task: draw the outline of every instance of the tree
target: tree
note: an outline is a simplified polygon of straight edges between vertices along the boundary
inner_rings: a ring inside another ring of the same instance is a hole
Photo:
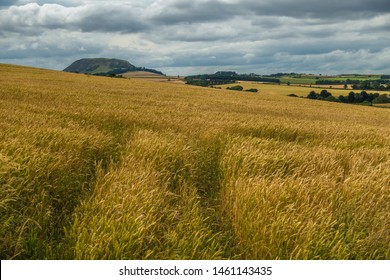
[[[239,85],[235,85],[237,86],[227,87],[228,90],[233,90],[242,91],[243,89],[243,87]]]
[[[370,101],[369,98],[369,96],[367,92],[366,91],[362,91],[360,94],[362,99],[362,103],[364,101]]]
[[[326,98],[325,99],[326,101],[335,102],[339,102],[339,100],[333,96],[331,95]]]
[[[348,103],[355,103],[355,93],[351,91],[348,95],[347,99]]]
[[[338,99],[339,99],[340,102],[347,103],[347,101],[348,101],[346,97],[342,95],[340,95]]]
[[[330,93],[326,90],[325,89],[321,91],[319,95],[319,98],[320,96],[323,100],[324,99],[328,97],[331,96],[331,93]]]
[[[390,98],[387,94],[383,94],[375,98],[375,99],[371,102],[375,104],[384,103],[390,103]]]
[[[318,99],[318,95],[319,94],[315,93],[315,91],[311,91],[307,97],[307,98],[312,99]]]

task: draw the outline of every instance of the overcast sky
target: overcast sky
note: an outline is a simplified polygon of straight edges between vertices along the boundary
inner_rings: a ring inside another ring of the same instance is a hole
[[[218,70],[232,70],[243,73],[269,74],[279,72],[299,72],[328,74],[349,73],[390,73],[390,0],[194,0],[190,1],[176,0],[113,0],[109,1],[71,0],[42,0],[38,1],[22,0],[16,1],[0,0],[0,63],[10,63],[61,70],[77,59],[88,57],[101,57],[125,59],[135,65],[154,68],[173,75],[184,75],[202,73],[212,73]]]

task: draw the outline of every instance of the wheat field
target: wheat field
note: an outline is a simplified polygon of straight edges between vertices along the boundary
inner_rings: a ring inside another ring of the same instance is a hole
[[[350,259],[390,259],[390,112],[388,108],[367,107],[287,97],[287,89],[261,88],[258,93],[239,92],[133,79],[114,79],[0,64],[0,259]]]

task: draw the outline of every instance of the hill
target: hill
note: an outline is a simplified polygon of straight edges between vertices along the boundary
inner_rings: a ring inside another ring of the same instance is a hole
[[[98,58],[86,58],[75,61],[71,65],[64,69],[65,72],[83,73],[92,74],[114,74],[123,73],[128,71],[132,71],[136,70],[136,67],[127,61],[123,60],[116,59]]]
[[[286,95],[299,87],[259,84],[259,93],[242,92],[136,79],[116,79],[0,64],[0,259],[7,259],[390,259],[389,209],[390,185],[390,115],[388,109],[323,102],[302,98],[291,98]]]
[[[86,58],[75,61],[63,71],[67,72],[89,74],[101,76],[112,76],[129,72],[140,71],[151,73],[159,75],[164,75],[163,73],[157,70],[143,67],[137,67],[133,65],[129,62],[125,60],[116,59],[100,58]]]

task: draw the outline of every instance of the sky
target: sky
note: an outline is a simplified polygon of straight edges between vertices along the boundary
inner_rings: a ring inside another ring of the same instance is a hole
[[[124,59],[135,65],[157,69],[169,75],[186,75],[208,73],[225,70],[247,73],[268,74],[282,72],[311,73],[318,74],[371,73],[390,74],[390,0],[203,0],[124,0],[98,1],[82,0],[20,0],[14,1],[0,0],[0,63],[6,63],[62,70],[77,59],[101,57]]]

